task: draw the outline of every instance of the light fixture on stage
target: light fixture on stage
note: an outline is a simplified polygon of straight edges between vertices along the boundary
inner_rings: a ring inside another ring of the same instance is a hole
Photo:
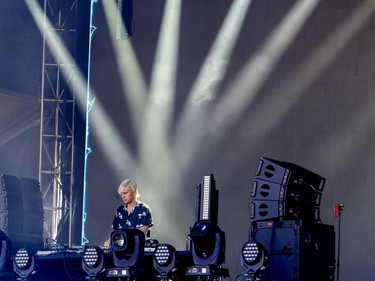
[[[189,234],[191,242],[191,251],[194,265],[187,268],[186,275],[193,276],[227,277],[229,276],[229,270],[221,267],[221,266],[225,258],[225,233],[221,231],[217,224],[218,214],[218,190],[216,190],[215,181],[213,175],[209,174],[204,176],[202,183],[198,185],[197,191],[197,219]]]
[[[13,268],[20,278],[21,281],[23,281],[27,280],[27,278],[33,271],[35,267],[35,259],[33,255],[28,251],[24,248],[20,248],[22,249],[17,250],[14,256],[13,264]]]
[[[177,252],[173,246],[168,244],[160,244],[155,248],[153,260],[153,265],[156,270],[160,275],[161,280],[166,278],[179,276],[180,274],[184,274],[187,266],[192,265],[191,254],[190,252]]]
[[[86,246],[83,252],[82,259],[82,267],[84,271],[88,274],[88,279],[90,280],[94,280],[98,273],[99,273],[103,270],[104,266],[104,259],[105,259],[103,251],[100,247],[96,246]]]
[[[138,265],[140,260],[143,256],[144,252],[145,236],[143,232],[137,229],[124,229],[120,230],[116,230],[111,233],[111,244],[113,252],[113,260],[116,267],[125,267],[134,266]]]
[[[199,265],[220,265],[224,261],[225,253],[225,237],[224,233],[220,230],[218,226],[214,224],[209,220],[201,220],[196,222],[191,230],[190,237],[192,241],[192,255],[194,264]]]
[[[155,248],[154,255],[153,264],[155,269],[159,272],[159,274],[163,276],[167,276],[174,267],[175,265],[175,248],[172,246],[168,244],[160,244]]]
[[[225,233],[220,230],[218,226],[214,224],[209,220],[202,220],[195,223],[190,233],[191,243],[191,252],[194,265],[187,268],[186,275],[191,276],[214,278],[219,277],[228,277],[229,273],[228,269],[220,267],[225,260]]]
[[[251,241],[247,241],[242,248],[241,257],[241,267],[245,268],[246,272],[245,276],[251,281],[256,280],[260,280],[261,272],[266,268],[268,261],[268,255],[266,250],[262,244]]]
[[[116,268],[108,269],[107,276],[111,278],[122,277],[130,277],[138,275],[142,273],[144,269],[138,268],[139,264],[144,255],[145,237],[144,233],[138,229],[122,229],[120,230],[116,230],[111,233],[111,243],[113,262]]]
[[[220,267],[225,260],[225,233],[220,230],[218,226],[214,224],[209,220],[202,220],[195,223],[190,233],[191,243],[191,252],[194,265],[187,268],[186,275],[191,276],[206,276],[211,278],[222,277],[228,277],[229,273],[228,269]]]

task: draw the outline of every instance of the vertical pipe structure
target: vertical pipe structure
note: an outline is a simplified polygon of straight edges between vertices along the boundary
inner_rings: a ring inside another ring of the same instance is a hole
[[[87,81],[86,106],[86,124],[85,129],[86,127],[85,150],[84,169],[83,200],[82,219],[81,240],[81,244],[84,245],[88,243],[89,241],[86,236],[85,230],[86,218],[86,206],[87,184],[87,168],[89,155],[91,152],[89,141],[90,129],[90,113],[92,106],[96,99],[91,99],[90,93],[91,69],[91,61],[92,39],[93,35],[96,29],[93,22],[95,4],[99,1],[97,0],[91,0],[90,9],[89,39],[88,52],[88,58]]]
[[[75,61],[65,60],[63,55],[67,48],[73,58],[76,46],[76,30],[77,0],[66,1],[58,0],[44,0],[43,10],[35,0],[28,0],[26,3],[38,26],[41,31],[43,39],[42,77],[41,100],[41,113],[39,155],[39,173],[38,177],[41,187],[44,202],[45,216],[45,231],[47,236],[56,239],[60,235],[63,243],[71,244],[72,236],[72,203],[74,155],[74,116],[76,101],[76,82],[75,75],[77,71]],[[53,43],[49,40],[51,36],[55,36]]]

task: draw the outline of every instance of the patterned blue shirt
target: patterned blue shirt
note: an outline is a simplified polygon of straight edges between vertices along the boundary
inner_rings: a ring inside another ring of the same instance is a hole
[[[135,228],[139,229],[143,226],[151,227],[153,224],[152,219],[152,215],[151,210],[148,205],[138,201],[135,206],[133,211],[129,215],[126,204],[121,206],[116,210],[112,225],[112,228],[116,230],[124,228]]]

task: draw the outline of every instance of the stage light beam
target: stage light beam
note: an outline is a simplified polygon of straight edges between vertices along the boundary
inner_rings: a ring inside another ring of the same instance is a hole
[[[178,191],[176,182],[177,174],[171,171],[175,171],[169,141],[169,136],[174,107],[175,91],[180,23],[181,10],[182,0],[165,0],[164,12],[155,56],[154,67],[152,72],[149,93],[149,98],[147,102],[144,121],[140,141],[140,162],[142,175],[140,180],[142,184],[150,190],[158,190],[158,192],[147,201],[158,210],[158,215],[166,219],[162,221],[173,221],[169,212],[163,207],[165,202],[172,201]],[[166,235],[173,245],[176,241],[176,237],[184,237],[184,230],[177,230]],[[158,228],[164,228],[160,224]]]
[[[140,143],[140,153],[142,168],[145,178],[156,177],[150,182],[163,182],[171,166],[171,153],[169,147],[168,135],[173,113],[176,77],[177,59],[181,6],[181,0],[169,0],[165,2],[164,13],[155,58],[154,66],[151,78],[151,82],[149,96],[146,107],[145,117],[143,125],[142,136]]]
[[[320,0],[299,0],[286,15],[278,27],[272,33],[262,46],[261,45],[254,55],[247,63],[239,75],[225,92],[225,96],[220,101],[214,110],[211,117],[212,123],[212,127],[217,136],[221,136],[229,127],[236,123],[255,98],[256,95],[274,69],[277,63],[288,48],[295,37],[302,28],[309,17],[316,7]]]
[[[307,92],[308,87],[313,84],[315,80],[319,78],[323,71],[331,64],[350,41],[368,21],[375,12],[375,6],[371,0],[368,0],[359,4],[354,11],[334,29],[324,42],[320,44],[308,55],[306,60],[290,74],[278,88],[283,90],[283,100],[288,101],[284,103],[280,103],[280,93],[276,92],[257,107],[253,107],[252,112],[238,131],[239,134],[233,138],[242,139],[243,137],[239,135],[250,131],[256,132],[252,141],[247,143],[249,151],[253,149],[258,145],[260,140],[270,132],[282,121],[284,116],[302,99]],[[344,131],[341,135],[340,132],[319,151],[314,151],[314,158],[319,159],[334,148],[339,151],[341,156],[345,155],[343,151],[347,152],[346,160],[350,158],[350,154],[353,150],[346,147],[354,147],[356,143],[360,143],[362,140],[359,133],[349,141]],[[225,157],[226,161],[231,162],[234,158],[237,163],[246,163],[248,155],[241,152],[237,154],[233,154],[233,150],[227,152]],[[359,128],[359,123],[363,123],[365,110],[360,112],[348,124],[347,128]],[[272,114],[268,114],[268,108],[272,108]],[[346,161],[340,157],[340,165]],[[261,122],[254,116],[260,116]]]
[[[184,169],[185,166],[191,164],[193,154],[191,152],[198,147],[199,140],[204,130],[202,126],[207,107],[217,96],[218,89],[227,71],[228,64],[242,27],[247,13],[251,4],[251,0],[234,0],[219,31],[207,57],[204,62],[196,80],[193,85],[188,97],[185,105],[181,113],[176,127],[177,131],[175,142],[175,151],[179,151],[176,154],[179,159],[178,164]]]
[[[140,134],[139,130],[142,126],[144,112],[147,99],[147,88],[144,76],[141,69],[130,40],[126,35],[126,29],[123,20],[121,20],[121,13],[118,11],[114,1],[102,1],[105,15],[108,26],[114,26],[116,21],[116,29],[110,29],[109,31],[111,38],[112,45],[114,49],[117,66],[120,74],[123,93],[127,102],[127,107],[131,114],[130,114],[137,136]],[[117,30],[120,34],[116,34]]]
[[[260,106],[254,109],[254,112],[244,124],[243,128],[251,128],[259,135],[263,135],[271,131],[273,127],[277,125],[280,120],[303,98],[308,88],[337,57],[344,48],[357,33],[368,21],[375,11],[375,6],[372,0],[368,0],[359,4],[349,17],[348,17],[332,31],[331,35],[322,43],[316,47],[303,64],[297,67],[279,88],[283,90],[283,99],[289,101],[285,103],[279,103],[279,96],[276,92]],[[254,120],[254,116],[262,116],[262,120],[261,124],[256,120]],[[272,108],[272,114],[266,114],[268,108]]]
[[[125,143],[121,141],[120,134],[110,120],[107,114],[99,102],[93,102],[93,105],[96,112],[90,116],[92,126],[96,129],[92,130],[96,135],[101,146],[105,151],[104,155],[107,157],[109,163],[119,178],[122,178],[125,167],[131,171],[136,171],[136,163],[133,159],[135,158],[130,151]],[[38,3],[34,0],[27,0],[26,3],[41,33],[45,36],[46,42],[55,60],[58,64],[65,65],[74,66],[75,62],[73,58],[61,40],[62,40],[54,30],[48,19],[44,17],[43,12]],[[78,104],[84,113],[86,110],[87,102],[86,98],[87,94],[86,80],[80,71],[76,67],[75,72],[75,89],[70,90],[75,91]],[[61,65],[60,69],[64,77],[68,82],[71,78],[72,74],[67,68]],[[73,82],[68,85],[72,86]],[[94,90],[90,90],[93,94]],[[109,140],[108,136],[112,136]]]
[[[187,111],[192,108],[201,104],[204,104],[216,98],[218,88],[222,80],[226,73],[227,67],[244,21],[251,3],[251,0],[234,0],[228,13],[220,29],[208,55],[205,60],[198,76],[192,88],[188,98],[182,118],[186,118],[189,113]]]
[[[155,58],[153,71],[152,72],[150,88],[150,99],[148,103],[148,110],[151,111],[155,110],[156,112],[150,113],[148,122],[154,119],[153,113],[161,120],[161,123],[166,124],[158,130],[168,131],[173,113],[176,83],[177,63],[179,44],[179,37],[181,10],[182,0],[167,0],[165,6],[164,13]]]

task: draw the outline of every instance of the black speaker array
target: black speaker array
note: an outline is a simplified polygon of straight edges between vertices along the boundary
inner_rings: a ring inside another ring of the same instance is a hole
[[[315,222],[320,220],[320,206],[321,196],[326,179],[302,167],[292,163],[285,162],[263,157],[260,159],[253,184],[252,195],[252,199],[250,203],[250,216],[252,221],[279,220],[299,220]]]
[[[42,196],[39,183],[37,180],[29,179],[18,179],[17,177],[8,175],[1,175],[0,206],[0,228],[8,237],[11,243],[12,253],[22,247],[26,247],[31,250],[38,250],[43,249],[43,231],[44,217]]]
[[[13,176],[3,175],[1,176],[0,207],[0,228],[5,234],[9,235],[18,234],[23,232],[23,203],[21,190],[18,178]]]

